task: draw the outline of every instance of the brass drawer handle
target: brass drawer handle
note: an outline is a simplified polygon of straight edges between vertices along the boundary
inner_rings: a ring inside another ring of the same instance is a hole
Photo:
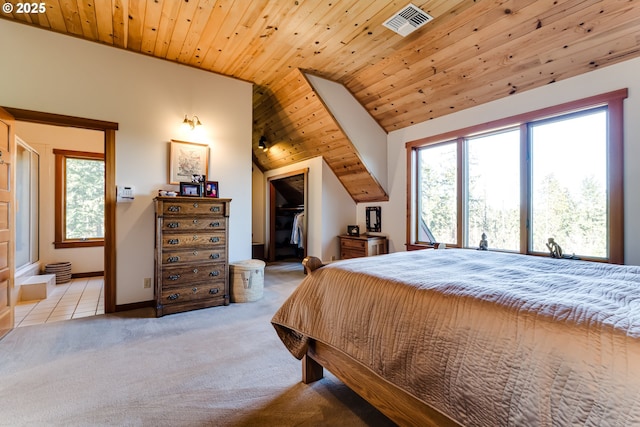
[[[219,270],[214,270],[216,271],[212,271],[208,274],[210,275],[208,276],[215,277],[219,276],[220,273]]]
[[[196,250],[195,250],[192,252],[194,256],[197,256],[198,255],[198,251]]]
[[[172,281],[175,281],[179,279],[180,277],[180,275],[179,274],[176,274],[168,276],[168,279]]]
[[[220,212],[221,210],[222,209],[218,206],[212,206],[210,209],[211,212]]]
[[[179,244],[179,239],[169,239],[168,242],[168,244],[172,245],[176,245]]]
[[[167,262],[172,263],[178,262],[180,258],[177,256],[172,256],[167,259]]]
[[[182,207],[178,206],[172,205],[173,206],[169,206],[168,209],[169,212],[179,212],[181,208]]]
[[[167,299],[172,300],[172,301],[178,299],[180,295],[179,293],[174,293],[176,294],[172,294],[167,297]]]
[[[210,242],[214,243],[218,243],[220,240],[220,238],[216,236],[217,237],[212,237],[210,238]]]
[[[194,274],[197,274],[199,270],[196,268],[194,268],[193,271]]]
[[[196,202],[197,203],[193,203],[193,207],[196,208],[200,207],[198,206],[200,205]]]
[[[194,219],[193,222],[193,224],[197,224],[198,223],[198,219]]]
[[[192,290],[193,293],[197,293],[198,289],[197,287],[193,287]]]
[[[209,294],[215,295],[215,294],[219,293],[219,289],[215,288],[213,289],[211,289],[209,290]]]
[[[220,255],[219,253],[214,253],[210,255],[210,258],[213,259],[217,259],[221,256]]]
[[[210,222],[210,227],[216,228],[214,227],[220,227],[220,223],[218,222],[212,222],[211,224]]]

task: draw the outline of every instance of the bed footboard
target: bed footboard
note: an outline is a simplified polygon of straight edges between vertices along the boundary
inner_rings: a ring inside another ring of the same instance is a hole
[[[311,341],[307,353],[302,360],[303,383],[307,384],[323,378],[323,367],[327,369],[355,392],[400,426],[452,427],[461,425],[430,406],[403,390],[373,374],[368,368],[339,350],[317,341]]]

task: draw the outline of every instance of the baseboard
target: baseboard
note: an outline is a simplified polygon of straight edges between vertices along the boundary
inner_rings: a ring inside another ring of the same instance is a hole
[[[154,308],[155,306],[155,300],[148,300],[150,301],[145,301],[133,303],[118,305],[116,305],[115,310],[115,312],[120,312],[127,311],[144,308],[149,308],[147,307]]]
[[[95,277],[99,277],[104,276],[104,272],[102,271],[98,271],[94,272],[74,273],[72,273],[72,278],[78,278]]]

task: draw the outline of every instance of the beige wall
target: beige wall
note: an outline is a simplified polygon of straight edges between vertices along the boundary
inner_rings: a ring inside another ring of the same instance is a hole
[[[219,181],[221,197],[232,198],[230,225],[230,261],[251,258],[251,163],[252,84],[161,60],[23,25],[0,19],[0,39],[7,41],[4,46],[0,84],[0,105],[120,123],[116,135],[116,185],[135,186],[135,202],[119,203],[116,209],[116,292],[118,305],[153,300],[153,289],[143,288],[144,278],[153,277],[154,253],[154,223],[153,198],[160,188],[168,188],[168,142],[173,139],[205,143],[210,146],[209,178]],[[185,114],[197,114],[204,125],[198,132],[183,131],[180,126]]]

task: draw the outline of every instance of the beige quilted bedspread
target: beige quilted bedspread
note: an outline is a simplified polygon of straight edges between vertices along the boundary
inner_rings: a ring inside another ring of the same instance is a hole
[[[407,252],[337,262],[323,267],[307,277],[273,317],[272,322],[282,340],[295,357],[302,358],[309,337],[340,349],[370,367],[372,371],[406,390],[460,423],[469,426],[640,426],[640,268],[481,251],[448,249]]]

